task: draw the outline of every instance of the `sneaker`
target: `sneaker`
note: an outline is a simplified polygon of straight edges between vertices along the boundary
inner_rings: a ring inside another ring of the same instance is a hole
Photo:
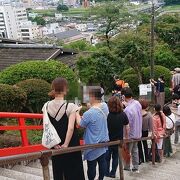
[[[135,168],[134,169],[133,167],[132,172],[139,173],[139,170]]]
[[[125,171],[131,171],[131,169],[129,168],[124,168]]]
[[[116,178],[116,176],[111,174],[110,173],[109,177],[114,178]]]

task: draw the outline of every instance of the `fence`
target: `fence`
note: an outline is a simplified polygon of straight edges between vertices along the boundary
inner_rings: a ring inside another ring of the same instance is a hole
[[[18,125],[8,126],[0,126],[0,131],[5,130],[16,130],[20,131],[22,143],[22,146],[20,147],[6,148],[0,149],[0,166],[4,165],[17,163],[23,161],[27,161],[31,160],[40,159],[41,165],[42,165],[43,173],[44,180],[50,180],[49,168],[48,166],[49,162],[49,158],[52,156],[69,153],[74,152],[81,151],[92,148],[98,148],[107,146],[118,145],[119,159],[119,166],[120,180],[124,180],[123,168],[122,159],[122,143],[137,142],[137,141],[146,140],[152,140],[152,164],[155,164],[155,140],[151,137],[142,138],[137,140],[124,140],[124,142],[120,141],[115,141],[104,143],[95,144],[72,147],[64,148],[56,150],[48,150],[41,145],[30,145],[27,136],[27,130],[40,130],[42,129],[42,125],[37,126],[33,125],[31,125],[27,126],[25,122],[28,119],[42,119],[42,114],[19,113],[10,113],[0,112],[0,118],[14,118],[18,120]]]
[[[32,153],[26,154],[16,155],[12,156],[0,157],[0,166],[4,165],[17,163],[21,161],[27,161],[31,160],[40,159],[41,165],[42,165],[43,173],[44,180],[50,180],[49,165],[48,167],[49,162],[49,158],[52,156],[69,153],[74,152],[81,151],[92,148],[97,148],[110,146],[114,145],[118,145],[119,161],[119,170],[120,180],[124,180],[123,166],[122,161],[122,141],[111,141],[113,142],[101,143],[97,144],[87,145],[72,147],[64,148],[56,150],[50,150],[40,151]],[[142,138],[138,140],[125,140],[124,143],[135,142],[143,140],[152,140],[152,163],[154,166],[155,162],[155,141],[152,137],[148,137],[146,138]]]
[[[20,131],[21,141],[22,143],[20,147],[16,147],[6,148],[0,149],[0,157],[5,156],[21,154],[26,153],[35,152],[47,149],[45,148],[40,144],[32,145],[30,144],[28,139],[27,132],[29,130],[42,130],[42,125],[26,125],[26,120],[29,119],[34,119],[41,120],[43,116],[42,115],[42,114],[23,113],[2,112],[0,112],[0,118],[10,118],[17,119],[17,125],[5,126],[1,126],[0,124],[0,131]]]

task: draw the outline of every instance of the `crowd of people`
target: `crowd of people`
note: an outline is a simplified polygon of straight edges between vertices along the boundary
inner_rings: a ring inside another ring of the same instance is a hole
[[[157,161],[161,163],[164,155],[168,157],[172,154],[171,137],[175,129],[175,144],[177,144],[179,139],[180,123],[180,119],[178,113],[174,115],[169,106],[164,106],[163,97],[164,99],[164,79],[161,75],[157,82],[151,79],[151,82],[156,88],[158,98],[153,112],[148,111],[149,104],[146,99],[135,100],[133,97],[133,92],[127,83],[115,77],[115,84],[112,95],[107,102],[104,102],[104,88],[102,91],[102,86],[97,86],[89,89],[89,103],[87,111],[81,116],[80,114],[81,108],[72,103],[68,103],[65,99],[68,89],[68,83],[66,79],[62,78],[56,78],[52,83],[52,91],[48,94],[54,99],[48,102],[47,110],[50,121],[56,130],[62,142],[52,147],[55,149],[77,146],[79,145],[79,140],[77,130],[77,125],[84,129],[84,134],[83,138],[85,144],[94,144],[118,140],[128,139],[137,140],[143,137],[153,136],[155,138],[157,153]],[[98,163],[98,170],[99,180],[103,180],[105,176],[115,178],[119,160],[118,151],[118,145],[114,146],[88,149],[83,152],[83,157],[80,151],[61,155],[53,156],[52,161],[54,180],[72,180],[76,179],[81,180],[85,180],[82,157],[87,163],[87,175],[89,180],[94,180],[96,176],[96,167]],[[152,160],[151,153],[151,147],[148,147],[147,140],[132,142],[123,144],[123,148],[128,159],[122,159],[125,171],[139,172],[139,165]],[[179,94],[175,93],[172,98],[172,107],[179,109],[180,98]],[[179,84],[173,84],[173,90]],[[45,105],[42,110],[44,112]],[[163,139],[167,134],[167,137]]]

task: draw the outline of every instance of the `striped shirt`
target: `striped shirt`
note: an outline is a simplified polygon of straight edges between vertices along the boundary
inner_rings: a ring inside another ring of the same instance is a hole
[[[179,84],[180,84],[180,73],[177,73],[173,75],[172,80],[174,87]]]

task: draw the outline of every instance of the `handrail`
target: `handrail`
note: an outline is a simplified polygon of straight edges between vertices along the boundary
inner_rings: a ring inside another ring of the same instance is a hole
[[[45,148],[40,144],[38,144],[34,145],[30,144],[28,137],[28,130],[42,130],[44,126],[40,125],[30,125],[26,124],[26,120],[29,119],[33,120],[35,119],[39,121],[42,119],[43,119],[43,114],[25,113],[6,112],[0,112],[0,118],[10,118],[17,119],[17,124],[13,125],[0,125],[0,131],[18,131],[20,132],[21,140],[21,146],[4,148],[0,148],[0,157],[5,156],[20,154],[24,154],[32,152],[36,152],[47,149]]]
[[[63,154],[71,153],[74,152],[81,151],[93,148],[97,148],[109,146],[118,145],[123,143],[127,143],[140,141],[145,140],[152,140],[152,137],[145,137],[135,140],[129,139],[113,141],[102,143],[94,144],[84,145],[72,147],[65,148],[59,149],[49,150],[45,150],[37,152],[25,154],[16,155],[10,156],[0,157],[0,165],[4,165],[9,164],[13,161],[13,163],[18,163],[16,162],[22,161],[31,160],[40,158],[42,153],[45,152],[51,152],[52,156]],[[33,158],[34,157],[36,158]]]
[[[43,114],[39,114],[27,113],[19,113],[5,112],[0,112],[0,118],[29,118],[42,119],[43,118]]]
[[[4,157],[0,157],[0,166],[9,164],[13,164],[17,163],[21,161],[31,160],[40,159],[43,170],[43,174],[44,180],[50,180],[50,176],[48,164],[49,164],[49,157],[57,155],[69,153],[86,150],[87,149],[97,148],[115,145],[118,145],[119,161],[119,166],[120,180],[124,180],[123,168],[122,159],[122,145],[123,143],[136,142],[144,140],[152,140],[152,163],[154,166],[155,162],[155,142],[154,138],[150,137],[146,137],[142,138],[134,140],[130,139],[120,140],[103,143],[93,144],[78,146],[65,148],[54,150],[39,151],[39,152],[32,153],[20,155],[8,156]]]

